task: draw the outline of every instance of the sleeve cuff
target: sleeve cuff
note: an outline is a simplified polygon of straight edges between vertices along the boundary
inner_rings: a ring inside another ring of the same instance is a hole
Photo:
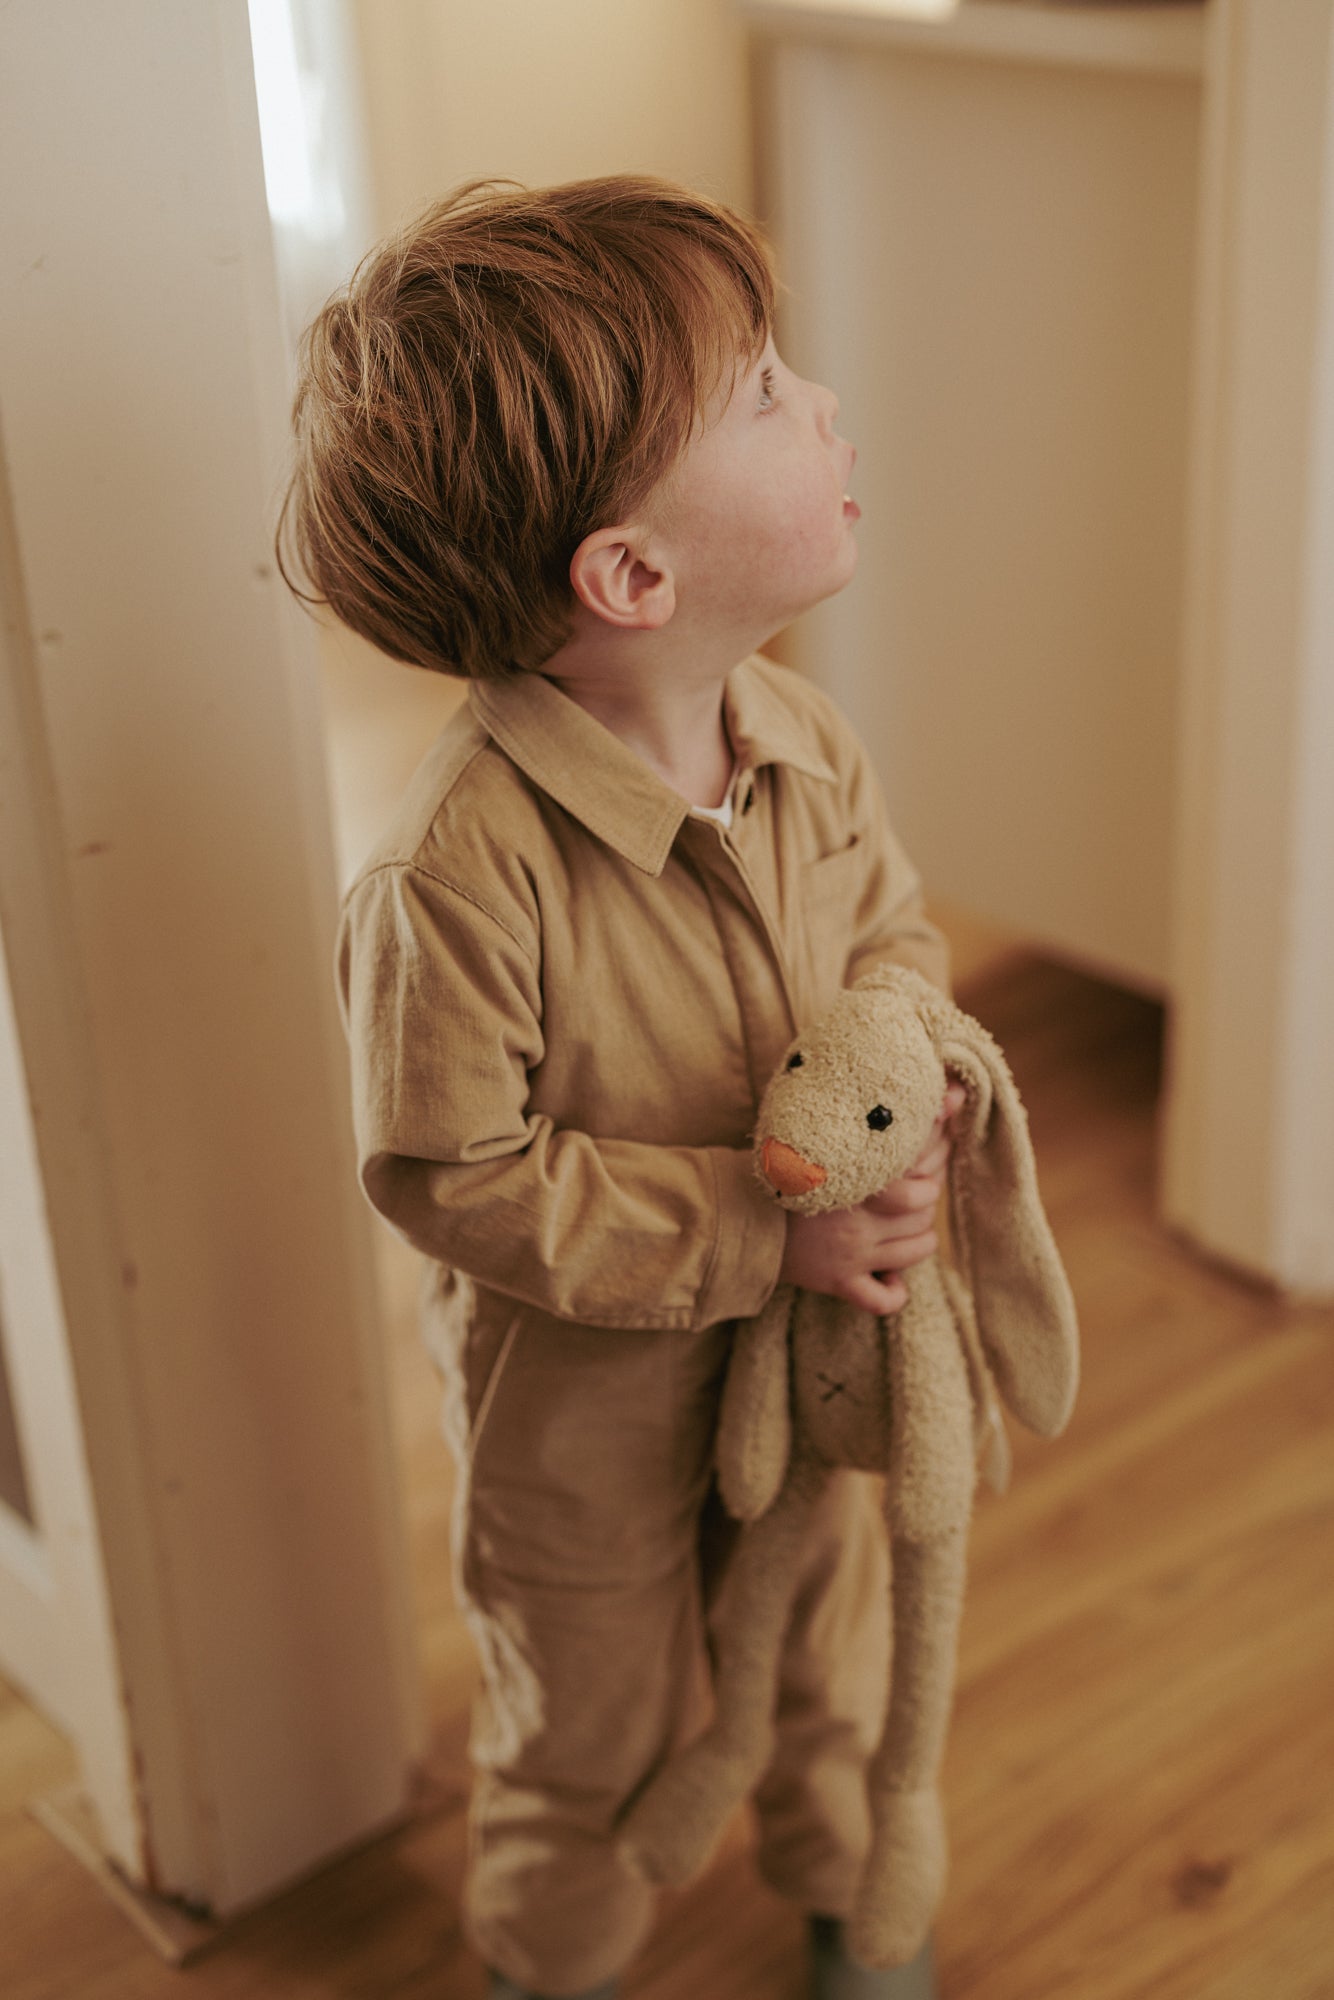
[[[751,1317],[765,1305],[777,1283],[787,1237],[786,1211],[766,1198],[756,1177],[750,1148],[743,1150],[711,1149],[717,1199],[718,1230],[713,1259],[700,1292],[697,1324],[702,1327],[726,1320]]]

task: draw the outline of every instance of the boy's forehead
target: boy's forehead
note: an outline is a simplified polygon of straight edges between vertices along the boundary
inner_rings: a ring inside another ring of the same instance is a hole
[[[774,336],[771,330],[766,335],[762,345],[755,351],[748,350],[739,356],[736,379],[737,387],[743,382],[756,379],[765,368],[773,365],[778,359]]]

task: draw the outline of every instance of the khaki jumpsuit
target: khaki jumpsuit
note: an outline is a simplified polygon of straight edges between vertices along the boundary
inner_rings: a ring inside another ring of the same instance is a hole
[[[427,1336],[445,1382],[445,1426],[460,1471],[453,1518],[456,1587],[482,1662],[466,1914],[473,1941],[488,1963],[543,1994],[574,1994],[624,1967],[648,1931],[654,1895],[619,1863],[611,1835],[618,1813],[670,1746],[697,1730],[708,1701],[707,1619],[724,1586],[728,1531],[711,1489],[711,1446],[732,1321],[761,1307],[778,1279],[786,1218],[754,1177],[748,1144],[762,1087],[790,1039],[859,974],[890,958],[945,982],[945,948],[922,914],[918,879],[889,831],[867,757],[828,699],[796,674],[753,656],[728,676],[724,712],[738,767],[732,828],[696,814],[644,762],[540,675],[475,685],[416,773],[393,823],[346,893],[337,967],[351,1053],[360,1175],[371,1202],[427,1258]],[[757,1795],[760,1869],[778,1890],[811,1910],[846,1913],[867,1831],[861,1777],[882,1711],[887,1645],[885,1551],[870,1480],[839,1476],[810,1542],[785,1659],[775,1760]]]

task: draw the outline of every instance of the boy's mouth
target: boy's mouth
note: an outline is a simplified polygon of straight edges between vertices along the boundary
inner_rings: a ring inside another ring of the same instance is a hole
[[[846,492],[843,496],[843,510],[845,518],[856,521],[861,515],[860,507]]]

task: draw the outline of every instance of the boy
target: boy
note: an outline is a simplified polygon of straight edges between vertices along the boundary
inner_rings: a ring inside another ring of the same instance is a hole
[[[459,1477],[453,1523],[457,1586],[482,1662],[466,1914],[497,1996],[607,1994],[649,1929],[653,1897],[616,1856],[617,1817],[668,1749],[697,1729],[708,1693],[707,1619],[725,1579],[726,1530],[710,1488],[711,1445],[732,1321],[757,1311],[780,1278],[894,1312],[906,1296],[899,1273],[930,1253],[951,1099],[913,1176],[841,1216],[789,1217],[760,1193],[747,1148],[761,1088],[789,1039],[856,976],[891,957],[945,980],[942,941],[923,917],[916,876],[887,829],[867,759],[825,697],[753,650],[798,613],[848,583],[856,563],[851,447],[835,433],[835,397],[787,370],[772,345],[773,282],[762,242],[738,217],[677,187],[628,177],[543,190],[474,185],[441,203],[367,261],[312,326],[303,356],[287,527],[315,596],[390,655],[471,680],[470,699],[441,735],[345,899],[338,958],[363,1186],[376,1208],[429,1259],[427,1315]],[[776,1757],[757,1795],[762,1872],[811,1915],[815,1993],[880,1995],[899,1989],[847,1960],[839,1936],[866,1838],[863,1776],[884,1689],[885,1556],[870,1481],[838,1478],[809,1546],[785,1660]]]

